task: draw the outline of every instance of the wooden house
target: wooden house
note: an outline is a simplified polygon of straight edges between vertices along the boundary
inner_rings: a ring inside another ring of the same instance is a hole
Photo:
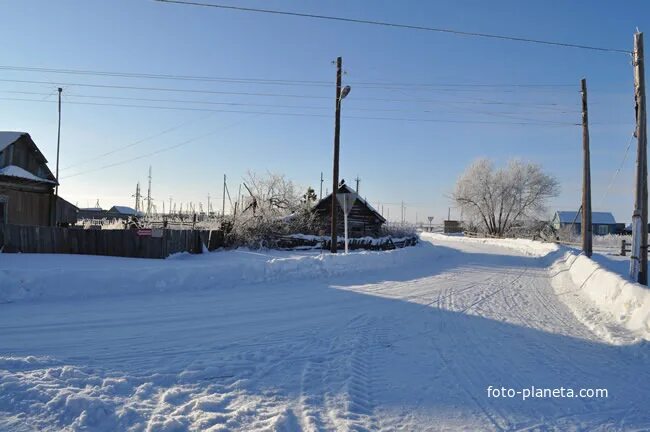
[[[348,215],[348,231],[350,237],[376,236],[380,234],[381,227],[387,220],[369,204],[365,199],[358,197]],[[329,235],[331,228],[331,215],[332,195],[329,194],[318,202],[312,209],[316,214],[318,225],[322,234]],[[344,235],[344,215],[340,203],[337,201],[336,209],[337,213],[337,235]],[[343,183],[339,186],[338,193],[356,193],[353,189]]]
[[[624,225],[618,224],[611,212],[592,212],[592,231],[594,235],[620,234],[624,227]],[[582,216],[581,212],[569,211],[557,211],[554,215],[551,223],[556,230],[565,229],[563,228],[569,227],[576,235],[581,233]]]
[[[55,197],[54,188],[58,184],[56,178],[47,166],[47,161],[28,133],[0,131],[0,224],[32,225],[49,226],[57,222],[61,225],[70,225],[76,222],[78,209],[64,199]]]
[[[41,153],[28,133],[22,132],[0,132],[0,223],[28,225],[52,225],[55,217],[55,206],[54,189],[57,184],[56,179],[48,167],[46,158]]]

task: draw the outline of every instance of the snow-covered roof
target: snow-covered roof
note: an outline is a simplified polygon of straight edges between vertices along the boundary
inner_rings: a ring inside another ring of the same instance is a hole
[[[26,134],[26,132],[8,131],[0,131],[0,151],[4,150],[8,146],[18,140],[22,135]]]
[[[110,211],[115,211],[125,215],[140,215],[143,213],[139,212],[136,213],[136,210],[130,207],[126,206],[113,206]]]
[[[557,216],[561,223],[574,223],[572,222],[581,223],[581,212],[571,211],[557,211]],[[609,212],[592,212],[592,224],[616,224],[614,216]]]
[[[361,202],[363,205],[367,206],[369,210],[376,214],[376,216],[380,218],[383,222],[386,222],[386,219],[367,201],[359,195],[357,193],[357,200]],[[339,191],[344,187],[348,193],[356,193],[354,189],[353,189],[348,185],[344,183],[339,187]],[[314,207],[315,208],[325,201],[331,200],[331,193],[325,197],[319,200]]]
[[[0,175],[25,179],[33,181],[56,184],[56,182],[51,180],[39,177],[31,173],[20,167],[14,165],[10,165],[0,169]]]

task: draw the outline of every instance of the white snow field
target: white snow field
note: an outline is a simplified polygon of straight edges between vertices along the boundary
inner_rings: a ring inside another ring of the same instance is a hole
[[[650,360],[647,292],[570,250],[528,241],[485,241],[425,234],[419,246],[388,252],[368,252],[334,256],[312,253],[231,251],[158,260],[81,256],[0,254],[0,430],[183,431],[321,431],[460,431],[583,431],[650,430]],[[607,397],[489,398],[487,387],[518,389],[607,389]]]

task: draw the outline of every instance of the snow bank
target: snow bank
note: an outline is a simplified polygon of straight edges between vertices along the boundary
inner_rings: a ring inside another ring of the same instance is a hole
[[[532,256],[546,257],[550,265],[551,279],[557,295],[573,312],[580,321],[604,339],[616,344],[628,344],[643,340],[650,340],[650,289],[639,284],[627,280],[625,276],[610,270],[574,249],[556,244],[522,239],[490,239],[449,236],[433,233],[421,233],[422,239],[438,244],[452,243],[483,244],[509,249]],[[601,259],[608,259],[606,255],[601,255]]]
[[[346,255],[303,251],[275,251],[255,252],[243,249],[232,251],[220,251],[201,255],[179,254],[164,260],[156,260],[80,255],[24,254],[0,254],[0,303],[40,299],[67,298],[82,298],[194,289],[208,289],[237,286],[246,283],[308,279],[324,279],[350,273],[369,272],[402,265],[418,263],[431,258],[431,244],[425,244],[412,247],[387,251],[369,251],[353,252]]]
[[[553,243],[547,243],[525,239],[507,239],[485,238],[476,238],[460,236],[456,235],[450,236],[438,233],[421,233],[421,238],[427,240],[438,242],[451,242],[456,243],[461,242],[483,244],[514,250],[530,256],[542,257],[558,250],[557,244]]]
[[[593,260],[568,248],[562,248],[563,256],[552,265],[551,269],[553,276],[553,284],[557,293],[582,321],[595,331],[615,342],[623,335],[617,334],[616,326],[619,326],[632,332],[635,338],[640,339],[650,340],[650,290],[646,287],[628,280],[621,275],[608,270]]]

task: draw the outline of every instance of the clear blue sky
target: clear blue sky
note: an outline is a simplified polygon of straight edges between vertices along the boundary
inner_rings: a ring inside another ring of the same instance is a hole
[[[317,20],[163,4],[146,0],[21,0],[0,0],[2,53],[0,66],[17,66],[291,81],[287,86],[249,82],[201,82],[72,75],[0,69],[0,80],[47,81],[47,85],[0,81],[0,129],[29,131],[54,168],[56,149],[56,106],[53,92],[60,83],[64,88],[60,195],[81,206],[93,205],[99,197],[101,206],[132,205],[136,181],[145,183],[149,164],[153,167],[153,194],[157,201],[206,201],[208,194],[220,200],[222,175],[226,172],[233,195],[247,170],[281,172],[298,183],[318,190],[320,171],[325,172],[325,186],[330,188],[333,127],[334,59],[340,54],[352,92],[343,105],[340,176],[350,182],[358,175],[362,179],[360,192],[374,204],[383,203],[392,220],[399,216],[399,202],[406,201],[408,220],[434,215],[438,221],[447,215],[448,196],[457,177],[472,160],[486,156],[501,164],[514,157],[539,163],[561,180],[562,194],[550,207],[575,210],[579,204],[581,185],[581,127],[558,124],[579,122],[579,79],[588,77],[590,103],[594,210],[612,210],[620,221],[631,220],[635,143],[606,200],[600,204],[606,188],[620,163],[634,126],[631,62],[626,55]],[[554,40],[631,50],[634,29],[650,30],[650,3],[643,1],[616,2],[570,1],[348,1],[220,0],[226,4],[351,17]],[[275,94],[263,96],[151,91],[78,86],[93,84]],[[73,102],[180,107],[186,110],[73,104]],[[462,84],[554,84],[550,87],[477,87]],[[123,164],[104,167],[190,141],[186,144]],[[430,87],[361,84],[370,82],[438,85]],[[196,111],[186,108],[247,111],[258,114]],[[98,159],[99,155],[130,144],[134,145]],[[319,114],[315,116],[275,115],[279,113]],[[109,97],[164,100],[105,99]],[[318,85],[306,85],[298,81],[316,81]]]

